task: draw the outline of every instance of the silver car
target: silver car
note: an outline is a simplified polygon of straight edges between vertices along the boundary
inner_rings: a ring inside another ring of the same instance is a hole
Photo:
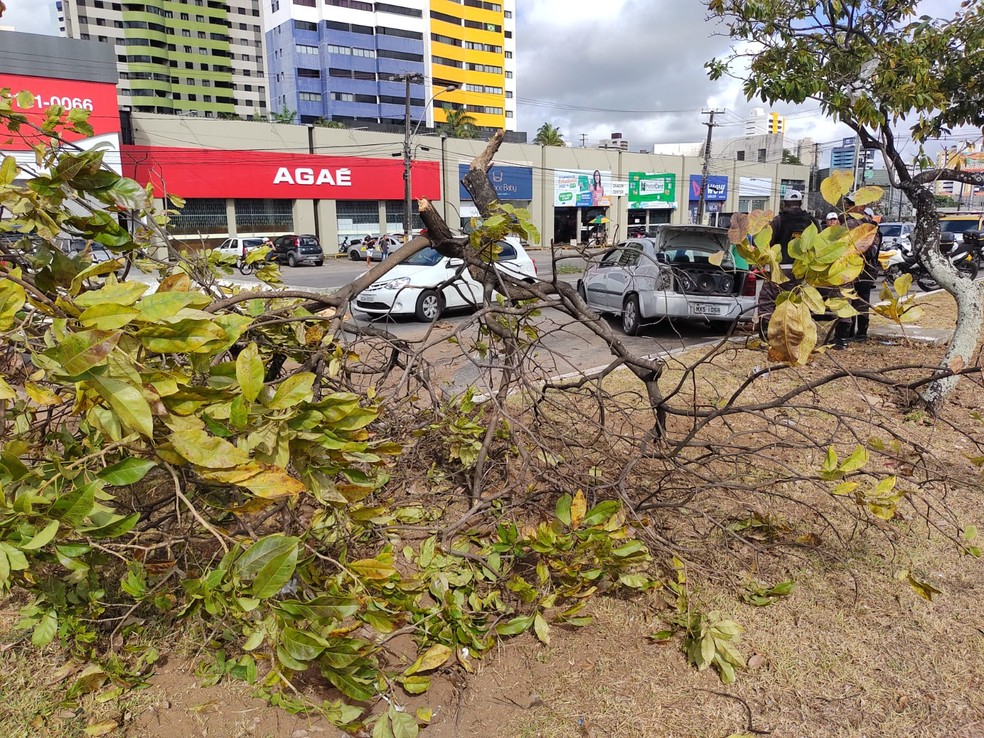
[[[648,237],[633,238],[619,244],[596,261],[589,262],[576,288],[587,305],[600,312],[621,315],[623,331],[629,335],[637,335],[643,324],[664,319],[689,319],[729,326],[737,321],[751,321],[756,301],[756,279],[741,259],[738,265],[725,229],[693,225],[661,225]]]

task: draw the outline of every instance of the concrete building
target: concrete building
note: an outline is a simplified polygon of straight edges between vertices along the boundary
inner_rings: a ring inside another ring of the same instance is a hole
[[[161,198],[167,192],[182,196],[186,204],[172,226],[178,237],[210,241],[232,235],[273,235],[289,232],[316,233],[329,250],[340,236],[402,231],[402,162],[391,154],[402,151],[402,134],[256,122],[208,120],[134,113],[131,117],[133,146],[124,146],[124,172],[142,183],[153,182]],[[604,227],[610,239],[641,232],[658,223],[688,223],[693,219],[700,195],[702,158],[618,151],[505,143],[500,149],[490,177],[502,201],[528,209],[544,243],[584,241],[600,228],[590,222],[601,216],[610,220]],[[705,210],[707,222],[715,223],[726,213],[765,208],[777,209],[786,188],[806,189],[809,167],[712,158]],[[478,212],[459,182],[471,160],[484,148],[484,141],[420,136],[412,171],[413,197],[428,197],[453,227],[465,229]]]
[[[766,113],[765,108],[753,108],[745,122],[745,136],[750,137],[759,136],[767,134],[783,134],[785,131],[785,117],[780,115],[776,112],[772,112]]]
[[[608,139],[600,140],[598,146],[599,148],[608,149],[615,149],[623,151],[627,151],[629,148],[629,143],[627,139],[623,138],[622,134],[614,131]]]
[[[56,0],[60,26],[67,37],[95,41],[113,46],[119,78],[119,102],[122,107],[142,112],[213,117],[265,118],[268,112],[260,0],[74,0]]]
[[[387,3],[352,0],[273,0],[264,3],[268,70],[271,81],[271,107],[275,112],[296,111],[298,123],[314,123],[324,120],[343,121],[348,124],[396,123],[404,120],[407,93],[403,75],[416,75],[410,87],[411,118],[432,127],[446,121],[444,106],[467,112],[479,128],[516,130],[515,0],[393,0]],[[454,92],[443,91],[452,85]]]

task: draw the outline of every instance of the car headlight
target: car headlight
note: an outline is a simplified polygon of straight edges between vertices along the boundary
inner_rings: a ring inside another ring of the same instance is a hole
[[[407,287],[410,283],[410,277],[401,277],[389,281],[382,284],[380,288],[384,289],[397,290]]]

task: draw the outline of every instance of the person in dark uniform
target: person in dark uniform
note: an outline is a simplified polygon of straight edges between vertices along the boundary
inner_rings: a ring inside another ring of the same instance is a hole
[[[772,245],[778,244],[781,248],[780,266],[785,274],[791,273],[793,260],[788,253],[789,242],[800,236],[811,224],[819,228],[814,218],[802,208],[803,194],[796,190],[788,190],[782,199],[782,209],[772,222]],[[770,279],[761,288],[757,305],[759,332],[762,339],[767,339],[769,322],[776,306],[776,300],[781,292],[790,290],[797,284],[797,280],[790,279],[778,284]]]
[[[874,240],[862,254],[864,261],[864,269],[853,284],[858,297],[852,301],[852,306],[860,313],[851,320],[848,327],[842,331],[840,343],[835,342],[835,348],[843,348],[848,340],[866,342],[870,318],[870,299],[880,267],[878,257],[882,242],[882,234],[877,229],[877,223],[874,219],[873,209],[855,205],[851,194],[843,198],[848,208],[847,227],[852,229],[864,224],[876,225]]]

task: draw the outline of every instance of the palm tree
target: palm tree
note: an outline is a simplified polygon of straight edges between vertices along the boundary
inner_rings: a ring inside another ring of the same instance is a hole
[[[472,116],[463,108],[455,109],[448,105],[443,105],[443,109],[445,117],[445,122],[440,128],[440,130],[446,132],[450,137],[467,139],[474,138],[478,135],[477,120]]]
[[[564,146],[566,145],[560,130],[550,124],[545,122],[538,130],[533,142],[535,145],[552,146]]]

